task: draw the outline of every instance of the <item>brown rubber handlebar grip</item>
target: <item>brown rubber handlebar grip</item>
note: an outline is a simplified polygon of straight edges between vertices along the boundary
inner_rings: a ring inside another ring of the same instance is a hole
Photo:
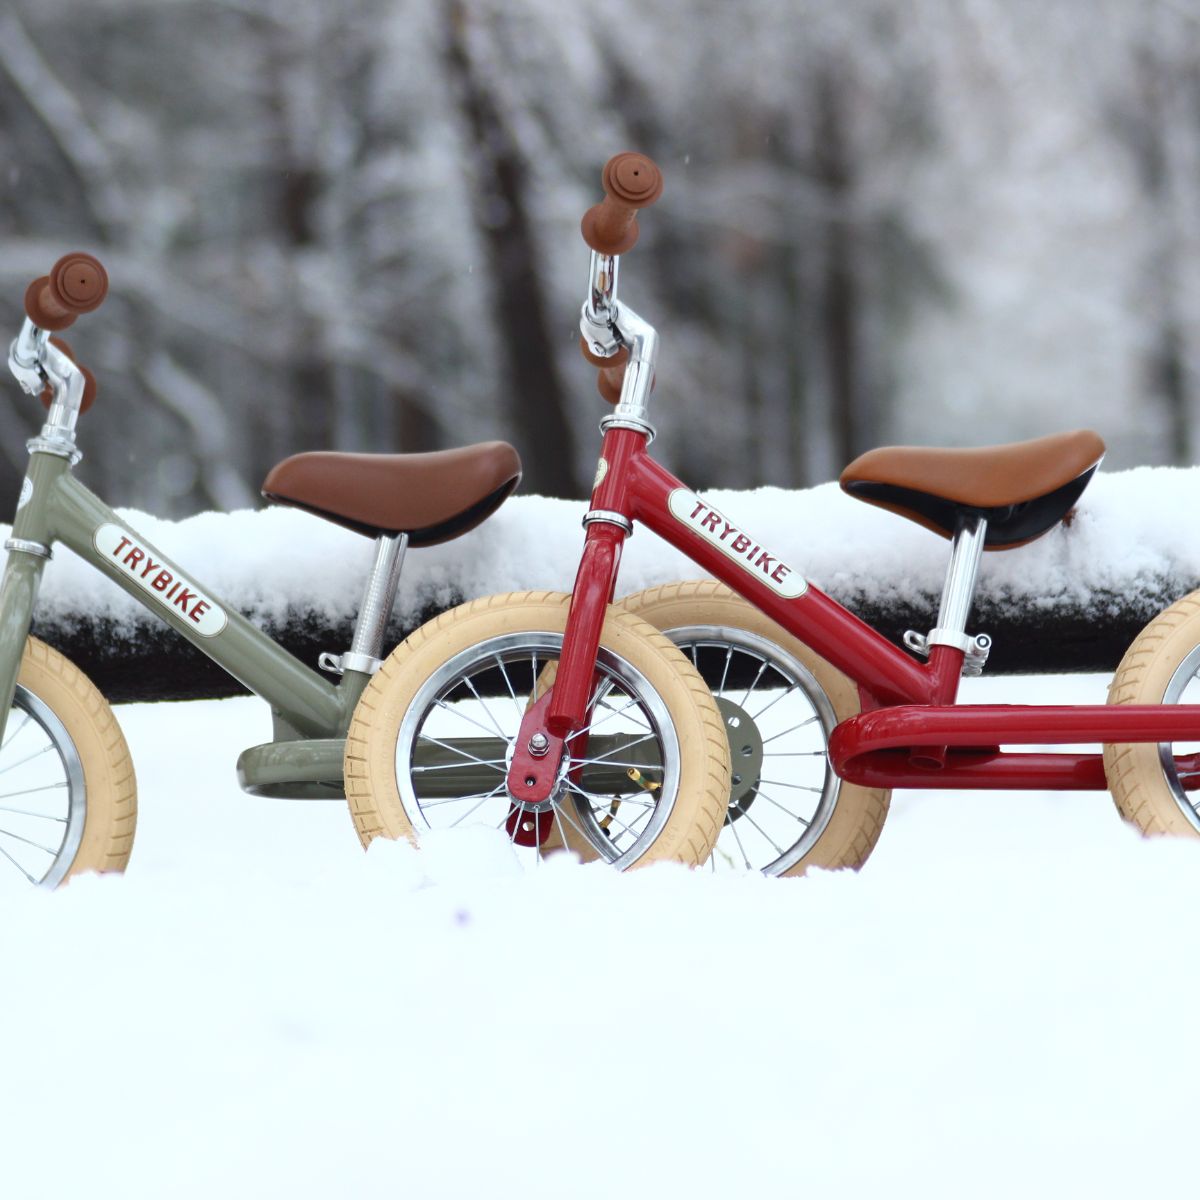
[[[49,340],[57,349],[73,362],[83,375],[85,380],[85,385],[80,407],[80,413],[86,412],[92,405],[96,397],[97,391],[97,384],[94,376],[90,370],[80,364],[72,349],[66,341],[53,335]],[[53,401],[53,390],[48,384],[43,390],[39,397],[43,406],[49,409]]]
[[[606,194],[603,201],[589,209],[582,219],[581,228],[584,239],[591,249],[604,255],[617,255],[627,252],[637,241],[639,230],[636,219],[639,210],[652,204],[661,196],[663,185],[662,173],[654,162],[646,156],[632,152],[625,152],[612,157],[603,168],[602,183]]]
[[[107,272],[96,258],[86,253],[76,252],[61,257],[54,265],[49,275],[35,280],[27,288],[24,299],[25,313],[37,327],[55,332],[68,328],[79,315],[92,311],[102,303],[108,292]]]

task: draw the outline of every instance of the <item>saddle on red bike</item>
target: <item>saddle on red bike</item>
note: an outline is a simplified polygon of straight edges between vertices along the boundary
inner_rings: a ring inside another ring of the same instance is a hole
[[[839,482],[849,495],[901,515],[945,537],[952,537],[963,515],[979,515],[987,521],[985,549],[1007,549],[1030,542],[1058,524],[1074,506],[1103,458],[1106,445],[1094,431],[1079,430],[1001,446],[962,449],[909,447],[886,447],[865,452],[845,468]]]

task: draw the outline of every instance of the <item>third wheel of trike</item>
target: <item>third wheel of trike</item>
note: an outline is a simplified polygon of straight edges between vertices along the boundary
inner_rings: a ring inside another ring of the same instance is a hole
[[[506,787],[509,758],[528,707],[541,696],[547,671],[559,658],[570,600],[566,594],[533,592],[486,597],[448,611],[416,631],[384,661],[357,705],[346,742],[345,785],[353,819],[364,846],[379,836],[416,842],[428,831],[483,824],[502,832],[531,861],[565,844],[624,869],[667,859],[695,866],[707,861],[721,829],[729,793],[728,744],[716,703],[694,667],[667,639],[637,617],[610,609],[604,624],[585,726],[568,740],[569,752],[546,808],[527,812]]]
[[[1176,834],[1200,837],[1200,738],[1190,742],[1164,743],[1109,744],[1104,747],[1104,765],[1108,785],[1120,813],[1147,834]],[[1110,704],[1200,704],[1200,590],[1173,603],[1146,626],[1126,651],[1110,686],[1108,699]]]
[[[618,604],[661,630],[685,653],[713,692],[725,725],[731,753],[731,782],[727,816],[711,861],[712,869],[751,869],[778,876],[797,876],[811,867],[858,868],[873,850],[888,809],[890,791],[854,786],[839,779],[832,770],[826,748],[834,726],[861,711],[858,690],[852,681],[724,585],[710,580],[656,586],[626,597]]]

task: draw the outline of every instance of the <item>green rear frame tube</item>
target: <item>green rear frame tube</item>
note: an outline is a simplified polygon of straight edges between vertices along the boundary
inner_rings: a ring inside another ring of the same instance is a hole
[[[254,693],[266,700],[298,734],[311,738],[343,737],[367,677],[348,672],[341,687],[332,684],[297,659],[150,544],[71,474],[67,458],[35,449],[31,456],[22,502],[14,518],[12,538],[51,547],[60,541],[115,583]],[[224,628],[209,637],[198,631],[197,626],[160,602],[110,555],[101,553],[96,540],[102,526],[116,526],[166,570],[198,587],[225,615]],[[37,589],[46,559],[26,551],[14,550],[9,553],[0,587],[0,734],[11,705],[23,647],[28,636]]]

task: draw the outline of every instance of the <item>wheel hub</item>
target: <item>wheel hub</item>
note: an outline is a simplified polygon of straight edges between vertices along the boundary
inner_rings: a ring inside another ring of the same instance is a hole
[[[716,702],[721,715],[729,743],[731,766],[729,809],[726,818],[728,824],[744,815],[756,797],[763,762],[763,741],[755,721],[744,708],[725,698],[718,698]]]

